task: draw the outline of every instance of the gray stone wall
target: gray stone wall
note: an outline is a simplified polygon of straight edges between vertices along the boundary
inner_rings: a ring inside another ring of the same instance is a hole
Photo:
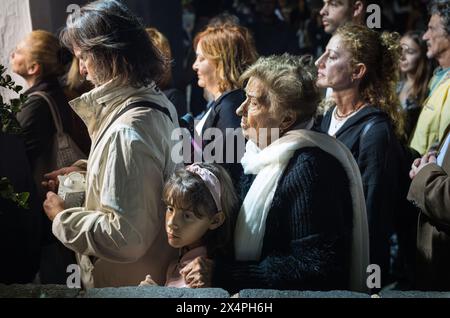
[[[55,285],[0,285],[0,298],[176,298],[180,299],[187,298],[219,298],[223,299],[230,298],[252,299],[289,298],[353,298],[371,298],[375,299],[380,298],[450,298],[450,292],[430,292],[386,290],[377,295],[371,295],[351,292],[349,291],[330,291],[326,292],[304,291],[253,290],[243,290],[235,295],[231,295],[226,291],[222,289],[194,289],[178,288],[156,287],[131,287],[113,288],[91,289],[86,291],[79,289],[70,289],[65,286]]]

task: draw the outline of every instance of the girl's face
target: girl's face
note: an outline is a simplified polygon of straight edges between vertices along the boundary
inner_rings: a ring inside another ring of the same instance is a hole
[[[400,69],[402,73],[414,73],[417,68],[419,64],[421,54],[419,45],[415,41],[409,37],[403,37],[400,42],[402,50],[402,55],[400,61]]]
[[[169,245],[175,248],[180,248],[184,247],[193,248],[202,244],[201,240],[207,231],[216,228],[214,220],[206,216],[199,218],[194,212],[168,205],[166,212],[166,233],[167,231]]]
[[[201,46],[201,41],[199,41],[196,50],[196,59],[193,65],[193,70],[197,73],[198,79],[198,85],[203,88],[207,89],[210,92],[214,94],[218,91],[219,87],[219,82],[218,77],[216,72],[217,68],[213,62],[209,59],[204,56]]]
[[[336,91],[350,87],[352,84],[351,54],[344,45],[344,43],[339,35],[334,35],[330,40],[323,55],[315,63],[318,69],[318,73],[317,86],[321,88],[325,88],[329,87]]]

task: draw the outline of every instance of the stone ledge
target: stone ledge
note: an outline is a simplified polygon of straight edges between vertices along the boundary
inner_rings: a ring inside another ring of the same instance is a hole
[[[0,298],[76,298],[81,294],[81,289],[70,289],[63,285],[31,285],[33,284],[21,285],[17,284],[11,285],[4,285],[0,284]]]
[[[429,292],[417,291],[402,291],[388,290],[390,291],[385,291],[380,293],[380,297],[383,298],[450,298],[450,292],[435,292],[427,291]]]
[[[288,291],[257,289],[248,289],[242,290],[237,294],[231,295],[226,291],[222,289],[197,289],[175,288],[145,286],[141,287],[103,288],[84,291],[80,289],[70,289],[62,285],[4,285],[0,284],[0,298],[175,298],[179,299],[188,298],[200,298],[204,299],[209,298],[240,298],[244,299],[255,298],[291,298],[328,299],[371,298],[368,294],[345,291],[329,291],[325,292],[311,291]],[[450,298],[450,292],[433,292],[411,291],[388,290],[382,292],[378,295],[372,296],[372,298],[385,298],[389,299],[396,298]]]
[[[178,288],[145,286],[141,287],[131,287],[111,288],[91,289],[82,292],[81,297],[86,298],[230,298],[230,294],[226,291],[222,289],[208,288],[200,289]]]
[[[265,289],[246,289],[239,292],[239,298],[372,298],[367,294],[359,293],[348,291],[329,291],[325,292],[313,291],[285,291]]]

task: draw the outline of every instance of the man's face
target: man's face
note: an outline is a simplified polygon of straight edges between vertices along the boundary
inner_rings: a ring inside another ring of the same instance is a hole
[[[429,22],[427,32],[423,35],[423,39],[427,42],[428,51],[427,49],[427,57],[430,59],[434,58],[438,60],[444,53],[450,50],[450,35],[446,33],[442,20],[440,16],[436,14],[433,14]]]
[[[324,4],[320,12],[322,18],[322,22],[324,29],[326,33],[333,34],[337,29],[341,25],[352,20],[353,11],[350,5],[349,0],[324,0],[323,2]]]
[[[74,47],[74,54],[77,59],[78,59],[79,63],[79,69],[80,75],[84,77],[90,82],[94,85],[97,86],[102,85],[95,78],[95,72],[92,57],[88,54],[84,52],[83,52],[78,48]]]

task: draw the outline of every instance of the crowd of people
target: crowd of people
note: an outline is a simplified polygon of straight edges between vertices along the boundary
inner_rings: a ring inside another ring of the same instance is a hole
[[[291,51],[290,22],[298,28],[310,27],[308,1],[298,1],[298,8],[287,10],[286,1],[258,1],[260,16],[254,19],[246,6],[235,5],[238,15],[220,15],[203,24],[190,42],[195,58],[190,66],[196,75],[196,85],[208,104],[200,106],[197,114],[188,107],[185,92],[171,85],[171,47],[164,35],[154,28],[146,28],[121,1],[99,0],[83,6],[79,14],[70,16],[59,37],[38,29],[19,42],[11,58],[12,70],[27,81],[29,98],[16,118],[22,127],[24,143],[16,146],[27,159],[22,173],[29,171],[28,186],[34,218],[25,227],[36,239],[17,241],[16,249],[33,250],[17,260],[21,263],[3,283],[66,284],[68,264],[79,264],[83,288],[156,285],[172,287],[222,287],[232,292],[252,288],[308,290],[349,290],[369,293],[367,269],[370,263],[380,266],[381,280],[374,291],[395,282],[399,288],[430,290],[450,290],[450,88],[450,3],[446,0],[432,0],[428,6],[430,15],[427,30],[393,32],[369,29],[365,24],[367,0],[325,0],[318,14],[320,32],[327,35],[323,50],[299,49],[297,32],[296,49]],[[67,167],[47,165],[57,131],[49,101],[56,103],[63,128],[85,154]],[[85,204],[70,208],[58,194],[59,176],[79,172],[86,178]],[[174,159],[174,150],[181,141],[186,152],[201,156],[187,156],[182,164]],[[395,0],[395,11],[401,15],[408,4]],[[173,137],[181,129],[188,142]],[[417,15],[403,20],[409,27]],[[65,85],[58,79],[65,74]]]

